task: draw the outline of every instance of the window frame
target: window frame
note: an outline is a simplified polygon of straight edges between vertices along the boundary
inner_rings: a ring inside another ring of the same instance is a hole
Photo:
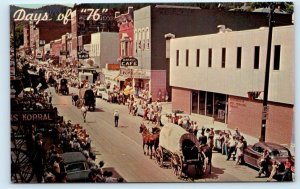
[[[255,46],[254,49],[254,69],[259,69],[259,65],[260,53],[260,46]]]
[[[241,67],[241,65],[242,61],[241,63],[242,57],[242,47],[237,47],[237,58],[236,62],[237,60],[236,64],[236,68],[240,69]]]
[[[212,48],[209,48],[208,51],[208,67],[212,67]]]
[[[281,50],[281,45],[274,45],[274,57],[273,70],[280,70],[280,66]]]

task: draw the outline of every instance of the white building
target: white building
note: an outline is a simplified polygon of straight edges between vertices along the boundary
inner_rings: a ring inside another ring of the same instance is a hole
[[[95,61],[95,66],[99,66],[101,68],[105,68],[106,63],[117,63],[119,47],[118,37],[118,33],[108,32],[97,32],[99,33],[95,33],[91,34],[91,41],[90,52],[89,54],[91,59]]]
[[[172,87],[172,109],[181,109],[188,113],[197,114],[204,116],[213,118],[213,120],[222,122],[226,124],[231,128],[239,127],[243,132],[258,138],[260,134],[262,114],[262,101],[264,86],[265,71],[268,37],[268,28],[260,28],[251,30],[222,32],[215,34],[170,39],[170,84]],[[269,103],[269,108],[267,124],[267,133],[266,140],[291,145],[293,127],[294,91],[294,26],[274,27],[273,32],[270,66],[269,93],[268,97]],[[252,91],[256,91],[261,93],[258,99],[250,100],[247,93]],[[285,131],[284,136],[278,131]]]

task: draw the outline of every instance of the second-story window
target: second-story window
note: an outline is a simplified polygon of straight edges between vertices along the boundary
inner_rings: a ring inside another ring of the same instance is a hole
[[[242,51],[242,47],[237,47],[237,59],[236,66],[237,68],[241,68],[241,61]]]
[[[259,69],[259,61],[260,47],[259,46],[255,46],[254,57],[254,69]]]
[[[212,48],[209,48],[208,51],[208,67],[212,67]]]
[[[275,45],[274,50],[274,70],[279,70],[280,66],[280,58],[281,46],[279,45]]]
[[[200,49],[197,49],[196,52],[196,67],[199,67],[200,63]]]
[[[179,66],[179,50],[176,50],[176,66]]]
[[[186,49],[186,64],[187,68],[189,64],[189,51],[190,50]]]
[[[226,48],[222,48],[222,58],[221,67],[224,68],[225,68],[226,56]]]

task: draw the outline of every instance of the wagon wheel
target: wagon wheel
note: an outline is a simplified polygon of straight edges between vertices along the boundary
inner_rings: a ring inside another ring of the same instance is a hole
[[[206,174],[208,162],[208,158],[206,158],[205,154],[202,152],[200,152],[199,155],[199,160],[197,164],[196,165],[195,170],[196,168],[196,173],[198,176],[202,176],[205,172]]]
[[[172,153],[171,160],[171,167],[173,171],[173,173],[177,176],[179,176],[178,167],[178,156],[173,154]]]
[[[178,162],[177,168],[178,176],[181,177],[183,172],[183,160],[181,156],[180,155],[176,155],[178,159],[178,160],[177,164]]]
[[[156,161],[161,168],[163,165],[163,155],[162,148],[160,147],[156,149],[155,156]]]
[[[26,151],[21,149],[16,148],[12,148],[11,151],[11,181],[16,183],[20,182],[25,183],[29,183],[32,179],[34,175],[33,169],[30,160],[30,158]]]

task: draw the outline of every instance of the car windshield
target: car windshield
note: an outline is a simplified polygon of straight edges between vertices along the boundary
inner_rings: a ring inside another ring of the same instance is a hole
[[[270,155],[276,157],[289,157],[290,155],[289,156],[289,151],[285,149],[281,149],[279,150],[273,150]]]
[[[79,163],[74,163],[65,165],[65,169],[67,173],[79,171],[84,170],[86,170],[85,165],[83,162],[77,162]]]

